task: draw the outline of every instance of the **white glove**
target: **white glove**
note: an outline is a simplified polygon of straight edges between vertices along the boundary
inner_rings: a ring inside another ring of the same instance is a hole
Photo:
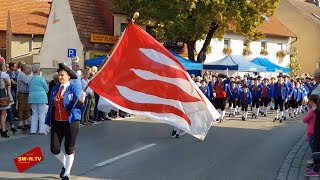
[[[51,129],[46,123],[44,126],[44,131],[45,129],[44,134],[47,135],[50,133],[50,129]]]
[[[213,93],[213,96],[216,97],[216,93]]]
[[[84,102],[85,101],[86,93],[85,92],[81,92],[78,99],[80,102]]]

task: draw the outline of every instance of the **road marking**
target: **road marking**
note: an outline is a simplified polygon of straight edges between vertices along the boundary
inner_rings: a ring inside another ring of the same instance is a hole
[[[156,145],[157,144],[152,143],[136,149],[120,155],[107,160],[99,163],[94,166],[96,166],[101,167],[106,165],[110,163],[123,158],[138,152],[146,149]]]
[[[184,132],[179,135],[182,136],[188,133]]]

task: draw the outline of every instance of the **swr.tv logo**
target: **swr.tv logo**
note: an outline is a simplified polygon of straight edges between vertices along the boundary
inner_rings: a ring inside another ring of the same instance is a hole
[[[22,172],[38,163],[42,161],[43,160],[43,156],[40,147],[37,147],[21,155],[14,159],[14,161],[19,172]]]

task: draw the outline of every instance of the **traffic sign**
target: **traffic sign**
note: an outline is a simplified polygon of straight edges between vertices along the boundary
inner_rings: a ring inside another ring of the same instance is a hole
[[[76,57],[77,53],[76,55],[76,49],[73,49],[69,48],[68,51],[68,58],[72,58]]]

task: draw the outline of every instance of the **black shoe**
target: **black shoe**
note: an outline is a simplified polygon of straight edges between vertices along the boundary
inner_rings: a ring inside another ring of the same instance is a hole
[[[60,178],[63,178],[65,172],[65,168],[63,166],[62,169],[60,173]]]
[[[245,117],[242,117],[242,121],[245,121]]]
[[[286,117],[283,117],[284,122],[286,119]]]
[[[11,129],[11,130],[13,134],[14,136],[15,134],[17,130],[18,129],[12,128]]]
[[[179,138],[181,136],[178,134],[176,134],[175,138]]]
[[[280,118],[280,123],[282,123],[282,120]]]
[[[176,135],[176,131],[174,130],[173,129],[171,136],[175,136]]]
[[[267,114],[264,114],[264,117],[267,117]]]
[[[1,133],[1,137],[5,138],[9,138],[9,137],[6,131],[2,132]]]
[[[254,118],[255,114],[252,114],[252,118]]]
[[[63,176],[61,180],[69,180],[69,177],[67,176]]]
[[[275,118],[274,118],[273,122],[274,122],[279,119]]]
[[[28,123],[26,126],[25,124],[25,129],[30,129],[31,127]]]

